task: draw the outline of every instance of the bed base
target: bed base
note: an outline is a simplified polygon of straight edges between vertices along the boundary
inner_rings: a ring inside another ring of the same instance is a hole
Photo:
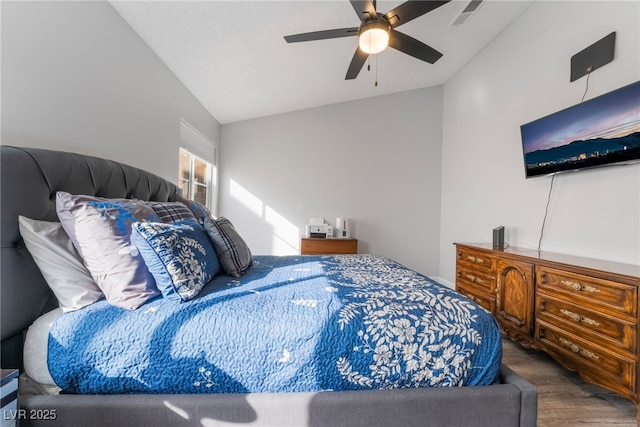
[[[537,390],[503,364],[501,371],[501,384],[489,386],[398,390],[268,394],[186,395],[117,395],[95,396],[80,395],[28,396],[20,400],[21,427],[81,426],[109,427],[119,425],[183,427],[190,426],[229,426],[236,425],[294,427],[308,426],[357,427],[387,426],[422,427],[465,427],[508,426],[535,427],[537,416]]]
[[[468,426],[535,427],[537,418],[537,392],[533,386],[503,365],[501,369],[501,383],[489,386],[369,391],[307,393],[206,395],[25,395],[18,398],[19,410],[2,414],[3,419],[17,418],[20,426],[118,426],[123,425],[146,426],[313,426],[422,426]],[[2,351],[2,368],[22,368],[22,336],[35,319],[55,306],[55,299],[21,240],[18,229],[18,214],[40,220],[56,221],[55,196],[57,191],[106,197],[120,197],[167,201],[178,191],[175,185],[150,173],[112,161],[78,154],[3,145],[0,149],[1,192],[0,210],[2,249],[1,255],[0,284]]]

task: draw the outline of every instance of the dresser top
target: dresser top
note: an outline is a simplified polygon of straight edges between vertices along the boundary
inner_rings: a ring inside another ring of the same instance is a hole
[[[502,254],[511,254],[532,259],[568,265],[573,265],[600,271],[611,272],[636,278],[640,278],[640,265],[635,265],[571,255],[545,251],[538,251],[537,249],[512,246],[502,249],[495,249],[491,243],[455,243],[455,245],[496,252]]]

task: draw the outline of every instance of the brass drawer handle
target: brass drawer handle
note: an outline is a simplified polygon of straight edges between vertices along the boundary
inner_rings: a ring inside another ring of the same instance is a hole
[[[578,291],[585,291],[594,293],[598,293],[601,291],[600,290],[594,287],[588,285],[584,285],[578,282],[574,282],[566,280],[561,280],[561,284],[568,286]]]
[[[482,284],[483,282],[483,280],[477,277],[470,274],[466,274],[466,278],[470,281],[474,283],[477,283]]]
[[[585,349],[570,341],[563,338],[559,338],[559,342],[570,350],[574,353],[579,354],[592,359],[597,360],[600,358],[597,355],[590,351]]]
[[[600,323],[591,319],[565,309],[561,309],[560,312],[568,317],[572,320],[579,323],[580,322],[588,324],[596,327],[600,326]]]
[[[484,263],[484,260],[482,258],[478,258],[474,256],[467,256],[467,259],[472,262],[477,263]]]
[[[561,309],[560,312],[568,317],[572,320],[576,322],[580,322],[581,318],[580,314],[574,313],[565,309]]]
[[[573,352],[575,353],[579,353],[580,351],[580,347],[576,344],[563,338],[560,338],[559,341],[561,344],[568,348]]]
[[[481,305],[483,304],[483,300],[477,297],[470,295],[466,295],[467,297],[468,298],[478,304]]]

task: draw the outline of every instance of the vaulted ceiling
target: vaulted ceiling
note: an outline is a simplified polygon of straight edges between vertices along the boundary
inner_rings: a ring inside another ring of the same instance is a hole
[[[471,14],[464,14],[465,23],[455,25],[471,0],[454,0],[396,29],[440,51],[444,55],[434,64],[426,63],[391,48],[371,57],[355,80],[345,80],[345,75],[357,46],[357,37],[349,37],[289,44],[282,37],[292,34],[338,28],[357,27],[361,22],[348,0],[298,1],[215,1],[111,1],[114,8],[216,119],[222,124],[336,103],[443,84],[531,5],[532,1],[508,1],[486,0]],[[376,4],[378,12],[385,13],[404,2],[379,0]]]

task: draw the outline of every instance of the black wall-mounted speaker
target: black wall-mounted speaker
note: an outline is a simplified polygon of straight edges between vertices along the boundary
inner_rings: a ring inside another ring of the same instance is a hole
[[[504,226],[500,226],[493,229],[493,248],[496,249],[504,249]]]
[[[570,81],[572,82],[589,73],[605,65],[614,59],[616,32],[612,32],[600,40],[589,46],[571,57],[571,70]]]

